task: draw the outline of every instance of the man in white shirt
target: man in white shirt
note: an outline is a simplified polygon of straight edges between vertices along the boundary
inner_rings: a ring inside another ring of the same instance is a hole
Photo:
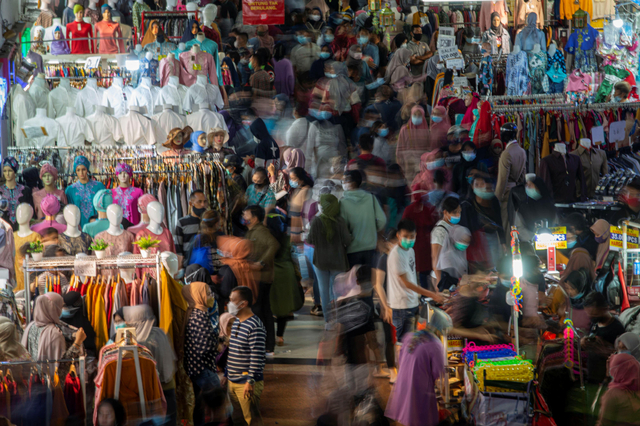
[[[431,298],[440,303],[444,301],[443,296],[422,288],[418,285],[415,258],[414,246],[416,237],[416,227],[413,221],[406,219],[399,221],[397,229],[397,245],[390,251],[387,262],[388,282],[388,304],[393,313],[393,324],[396,330],[398,345],[401,345],[402,338],[405,333],[415,331],[415,317],[418,312],[420,294]]]
[[[441,278],[441,271],[436,268],[442,247],[448,235],[449,229],[460,222],[462,212],[459,199],[453,196],[449,196],[443,200],[442,204],[443,212],[443,216],[441,220],[437,222],[431,233],[431,242],[432,270],[431,274],[433,286],[433,289],[437,289]]]

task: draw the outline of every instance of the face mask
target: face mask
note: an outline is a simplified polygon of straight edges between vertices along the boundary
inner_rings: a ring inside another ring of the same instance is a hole
[[[434,123],[438,123],[442,121],[443,119],[443,117],[437,116],[431,116],[431,119]]]
[[[331,42],[334,40],[334,35],[332,34],[325,34],[324,37],[325,41],[330,43]]]
[[[412,116],[412,123],[416,126],[422,124],[422,119],[423,118],[419,117]]]
[[[460,221],[460,216],[451,216],[450,219],[451,224],[458,224]]]
[[[127,326],[128,325],[124,322],[120,323],[115,325],[115,330],[122,329],[122,328],[126,328]]]
[[[339,25],[343,22],[343,18],[334,18],[333,20],[335,24]]]
[[[294,181],[290,179],[289,182],[290,187],[296,189],[294,188],[298,188],[299,185],[297,181]]]
[[[595,241],[600,244],[604,243],[608,240],[609,236],[609,233],[607,233],[599,237],[595,237]]]
[[[298,42],[301,44],[307,44],[308,42],[308,38],[304,36],[299,36],[298,38]]]
[[[328,59],[330,56],[330,52],[320,52],[319,57],[320,55],[320,58],[324,59]]]
[[[494,194],[483,189],[475,188],[473,190],[475,195],[476,195],[482,199],[486,199],[485,200],[493,198]]]
[[[316,22],[320,20],[322,18],[318,15],[311,15],[310,18],[311,20],[316,21]]]
[[[469,184],[472,184],[474,179],[474,176],[468,176],[466,179]]]
[[[60,318],[69,318],[73,316],[73,315],[69,309],[67,308],[63,308],[61,313]]]
[[[422,34],[415,34],[414,32],[413,37],[416,40],[420,40],[422,36]]]
[[[229,313],[233,316],[237,316],[238,313],[240,309],[239,308],[236,304],[232,302],[228,302],[227,307]]]
[[[362,58],[362,53],[360,52],[356,52],[351,55],[354,59],[359,60],[363,59]]]
[[[380,137],[386,137],[388,135],[389,131],[389,129],[385,128],[383,129],[381,129],[377,132]]]
[[[325,72],[325,76],[328,78],[336,78],[337,75],[332,73],[329,73]]]
[[[511,288],[511,280],[501,279],[500,278],[500,282],[504,287],[508,288]]]
[[[331,118],[332,114],[330,111],[318,111],[317,114],[317,118],[320,120],[327,120]]]
[[[249,59],[242,59],[241,58],[240,63],[245,65],[249,64]]]
[[[635,209],[639,207],[640,205],[640,198],[632,197],[630,197],[626,195],[623,195],[619,197],[622,202],[627,205],[631,208]]]
[[[401,45],[401,48],[407,48],[407,43],[405,43]]]
[[[455,242],[454,246],[455,246],[456,249],[460,251],[464,251],[467,249],[468,245],[460,242]]]
[[[567,242],[567,247],[570,248],[574,248],[577,243],[577,238],[576,240],[568,241]]]
[[[407,239],[403,238],[401,242],[401,246],[406,250],[413,248],[415,244],[415,239]]]
[[[342,184],[343,190],[344,191],[350,191],[351,189],[351,183],[344,183]]]
[[[480,43],[481,39],[478,37],[472,37],[471,39],[467,38],[467,41],[471,43],[476,44]]]
[[[250,62],[248,63],[248,67],[251,71],[252,70],[254,69],[252,63]]]
[[[243,217],[240,220],[241,224],[245,226],[248,226],[249,225],[249,221],[247,220]]]
[[[485,49],[481,49],[481,54],[483,54],[483,55],[489,52]]]
[[[317,118],[318,112],[318,110],[316,109],[309,109],[308,112],[309,110],[309,115],[311,115],[313,117]]]
[[[469,152],[464,152],[463,151],[462,156],[466,161],[472,161],[476,158],[476,154],[475,152],[467,153]]]
[[[205,212],[206,208],[197,208],[193,207],[192,209],[194,214],[198,217],[202,217],[203,213]]]
[[[360,36],[358,40],[360,45],[364,45],[368,43],[369,39],[369,38],[365,36]]]
[[[236,41],[238,40],[234,41],[234,46],[236,49],[239,48],[238,41]]]
[[[620,97],[616,96],[613,97],[613,102],[618,103],[619,101],[620,103],[622,99]]]
[[[525,186],[525,191],[527,195],[528,196],[534,200],[538,200],[541,199],[542,196],[539,191],[535,188],[531,188],[527,186],[526,188]]]
[[[438,159],[432,162],[427,162],[426,165],[428,170],[433,170],[444,166],[445,165],[445,161],[442,157],[441,159]]]

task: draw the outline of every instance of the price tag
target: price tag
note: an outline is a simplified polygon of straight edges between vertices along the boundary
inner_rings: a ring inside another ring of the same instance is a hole
[[[602,126],[596,126],[591,129],[591,138],[594,145],[598,145],[603,144],[605,143],[604,132],[604,127]]]
[[[30,139],[44,136],[48,136],[48,132],[47,134],[45,127],[28,127],[26,128],[22,128],[23,135],[28,139]]]
[[[166,55],[159,55],[158,60],[161,61],[168,56]]]
[[[438,52],[440,59],[445,61],[451,59],[459,58],[459,54],[457,46],[454,45],[453,47],[444,47],[439,49]]]
[[[467,77],[453,77],[453,83],[454,87],[468,87],[469,85],[469,83]]]
[[[100,64],[101,58],[100,56],[95,56],[93,57],[88,57],[85,63],[85,69],[91,69],[98,68]]]
[[[626,121],[616,121],[618,122],[611,123],[609,128],[610,132],[609,135],[609,139],[611,143],[615,143],[624,141],[625,137],[625,129]]]
[[[440,27],[439,30],[439,37],[446,36],[454,37],[454,31],[453,27]]]
[[[551,246],[547,248],[547,270],[551,272],[556,271],[556,248]]]
[[[74,262],[74,274],[78,276],[91,277],[97,277],[97,267],[95,261],[89,260],[76,259]]]
[[[452,70],[456,69],[460,70],[464,68],[464,60],[461,58],[457,58],[455,59],[451,59],[446,61],[446,65],[447,69],[451,69]]]
[[[437,48],[439,49],[447,47],[451,47],[456,46],[456,44],[455,37],[443,36],[439,36],[437,44]]]
[[[200,71],[202,70],[202,66],[199,64],[193,64],[193,70]]]

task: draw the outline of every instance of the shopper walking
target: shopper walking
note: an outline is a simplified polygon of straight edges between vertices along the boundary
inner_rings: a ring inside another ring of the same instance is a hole
[[[189,197],[189,214],[179,219],[174,232],[174,241],[176,249],[176,254],[182,258],[182,263],[183,267],[187,267],[189,258],[184,256],[189,250],[191,239],[197,234],[200,229],[200,221],[206,209],[206,199],[202,190],[194,190]]]

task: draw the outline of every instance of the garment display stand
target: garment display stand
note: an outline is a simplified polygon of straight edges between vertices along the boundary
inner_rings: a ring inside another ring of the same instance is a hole
[[[96,266],[97,271],[104,269],[133,269],[141,267],[155,267],[157,276],[159,313],[161,310],[161,290],[160,286],[161,266],[160,252],[153,257],[145,258],[140,255],[133,254],[125,256],[116,256],[99,259],[95,256],[86,256],[79,258],[72,256],[67,256],[51,258],[46,258],[39,261],[30,260],[29,256],[25,257],[23,265],[25,283],[29,283],[29,273],[34,272],[54,272],[75,271],[74,265],[76,260],[81,260],[84,262],[94,262]],[[25,291],[25,315],[27,325],[31,320],[31,298],[30,291]]]
[[[126,351],[131,351],[133,354],[135,369],[140,400],[141,413],[143,420],[146,420],[146,407],[144,391],[142,381],[140,363],[139,358],[138,347],[134,345],[124,345],[118,347],[118,355],[116,372],[114,394],[114,399],[118,400],[119,398],[120,385],[121,381],[123,356]]]
[[[145,29],[145,16],[149,19],[160,18],[178,18],[182,17],[188,22],[190,21],[189,16],[194,15],[196,20],[200,23],[202,20],[198,18],[202,11],[198,10],[192,11],[141,11],[141,25],[142,31],[141,31],[139,40],[141,41],[144,37]],[[180,40],[183,36],[166,36],[165,38],[170,41],[171,40]]]
[[[562,92],[557,94],[543,94],[535,95],[513,96],[509,95],[497,96],[485,96],[483,100],[488,101],[492,103],[503,102],[528,102],[532,101],[539,102],[544,102],[553,103],[555,100],[563,104],[565,96]]]

